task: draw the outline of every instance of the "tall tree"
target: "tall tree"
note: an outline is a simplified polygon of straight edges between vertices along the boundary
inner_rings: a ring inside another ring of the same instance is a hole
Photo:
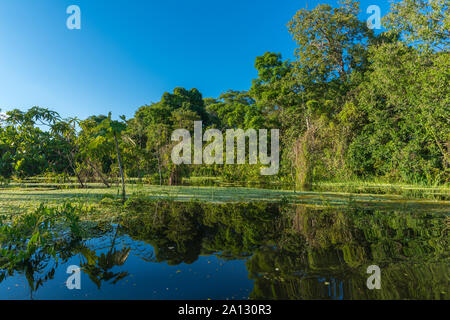
[[[389,33],[400,36],[405,43],[426,51],[449,51],[450,47],[450,4],[448,0],[403,0],[393,2],[389,14],[382,20]]]
[[[119,138],[121,134],[126,128],[125,120],[126,122],[125,116],[121,116],[122,121],[112,120],[111,117],[111,111],[108,115],[108,117],[101,122],[98,127],[99,130],[104,130],[106,139],[113,139],[115,147],[118,165],[121,178],[122,186],[122,199],[124,203],[126,200],[126,192],[125,179],[123,167],[121,154],[119,146]]]
[[[295,51],[298,57],[298,61],[301,66],[308,68],[308,71],[319,79],[331,79],[337,77],[342,80],[346,80],[353,69],[357,69],[365,64],[365,48],[373,33],[368,29],[367,24],[359,20],[357,16],[360,11],[359,6],[359,2],[355,0],[343,0],[340,7],[334,8],[327,4],[323,4],[316,6],[314,10],[300,9],[289,23],[289,29],[298,46]]]

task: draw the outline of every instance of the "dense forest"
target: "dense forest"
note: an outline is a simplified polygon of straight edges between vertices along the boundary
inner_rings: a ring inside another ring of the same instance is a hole
[[[405,0],[392,2],[390,11],[383,19],[383,31],[372,30],[357,17],[360,11],[358,0],[344,0],[337,9],[326,4],[298,11],[288,24],[288,30],[297,45],[294,61],[284,60],[280,54],[267,52],[254,60],[258,75],[252,82],[248,91],[229,90],[215,98],[206,98],[196,89],[177,88],[163,94],[160,101],[139,107],[131,119],[113,120],[111,115],[94,115],[84,120],[74,118],[64,119],[57,112],[41,107],[33,107],[26,111],[15,109],[0,116],[0,175],[4,181],[35,176],[49,176],[65,179],[72,177],[83,188],[88,182],[99,181],[108,186],[119,179],[141,178],[149,183],[174,185],[182,183],[183,178],[196,176],[217,177],[229,182],[275,182],[307,187],[318,181],[361,180],[379,179],[384,181],[441,185],[449,182],[450,124],[450,29],[449,2],[445,0]],[[201,120],[205,129],[249,129],[276,128],[280,130],[280,170],[276,176],[260,176],[260,165],[173,165],[170,156],[174,145],[170,134],[181,127],[192,131],[195,120]]]

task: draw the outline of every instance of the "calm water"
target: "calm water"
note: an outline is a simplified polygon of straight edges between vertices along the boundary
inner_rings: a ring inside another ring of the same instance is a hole
[[[59,240],[55,257],[38,252],[25,262],[9,268],[9,272],[4,268],[0,257],[0,299],[449,299],[449,258],[447,224],[449,219],[443,214],[430,214],[426,212],[368,210],[352,208],[340,209],[317,209],[300,206],[259,203],[255,204],[232,204],[222,205],[191,203],[161,203],[138,210],[130,208],[130,213],[118,224],[83,223],[84,237],[75,241]],[[71,264],[81,267],[81,290],[68,290],[65,283],[69,275],[66,271]],[[366,285],[369,265],[378,265],[381,270],[381,290],[369,290]]]

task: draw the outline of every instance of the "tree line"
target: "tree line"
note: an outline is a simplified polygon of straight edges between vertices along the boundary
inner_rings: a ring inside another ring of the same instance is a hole
[[[64,119],[54,111],[38,107],[23,111],[17,109],[9,111],[0,118],[0,176],[7,178],[51,174],[75,177],[82,188],[93,179],[109,186],[113,178],[122,177],[123,186],[126,178],[136,177],[146,179],[151,183],[175,185],[181,183],[184,176],[216,176],[228,181],[280,182],[307,188],[317,181],[379,178],[388,181],[441,185],[449,182],[450,120],[450,31],[449,2],[444,0],[404,0],[393,2],[390,11],[383,19],[384,31],[377,34],[358,18],[359,2],[355,0],[343,0],[337,8],[323,3],[312,9],[300,9],[288,24],[288,29],[297,45],[294,61],[283,59],[280,54],[268,52],[256,58],[255,64],[258,74],[247,91],[228,90],[216,98],[204,98],[198,89],[175,88],[172,92],[165,92],[160,101],[139,107],[131,119],[112,120],[111,115],[94,115],[84,120],[74,118]],[[175,165],[169,160],[172,148],[171,133],[176,129],[184,128],[193,131],[194,121],[202,121],[205,128],[230,129],[251,129],[276,128],[280,130],[280,170],[275,177],[260,176],[260,165]]]

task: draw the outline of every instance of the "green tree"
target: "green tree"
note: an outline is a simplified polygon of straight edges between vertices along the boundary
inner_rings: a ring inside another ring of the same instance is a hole
[[[388,30],[389,33],[399,36],[405,43],[426,51],[449,51],[450,47],[450,6],[448,0],[402,0],[393,2],[389,13],[384,19],[383,23]]]
[[[315,9],[311,10],[303,9],[297,12],[293,19],[289,23],[289,29],[298,46],[295,51],[298,57],[298,61],[301,66],[307,68],[310,73],[323,80],[339,77],[342,80],[346,80],[351,71],[363,67],[365,62],[365,48],[372,35],[366,24],[358,19],[359,10],[359,2],[355,0],[343,0],[340,7],[334,8],[327,4],[318,5]]]

